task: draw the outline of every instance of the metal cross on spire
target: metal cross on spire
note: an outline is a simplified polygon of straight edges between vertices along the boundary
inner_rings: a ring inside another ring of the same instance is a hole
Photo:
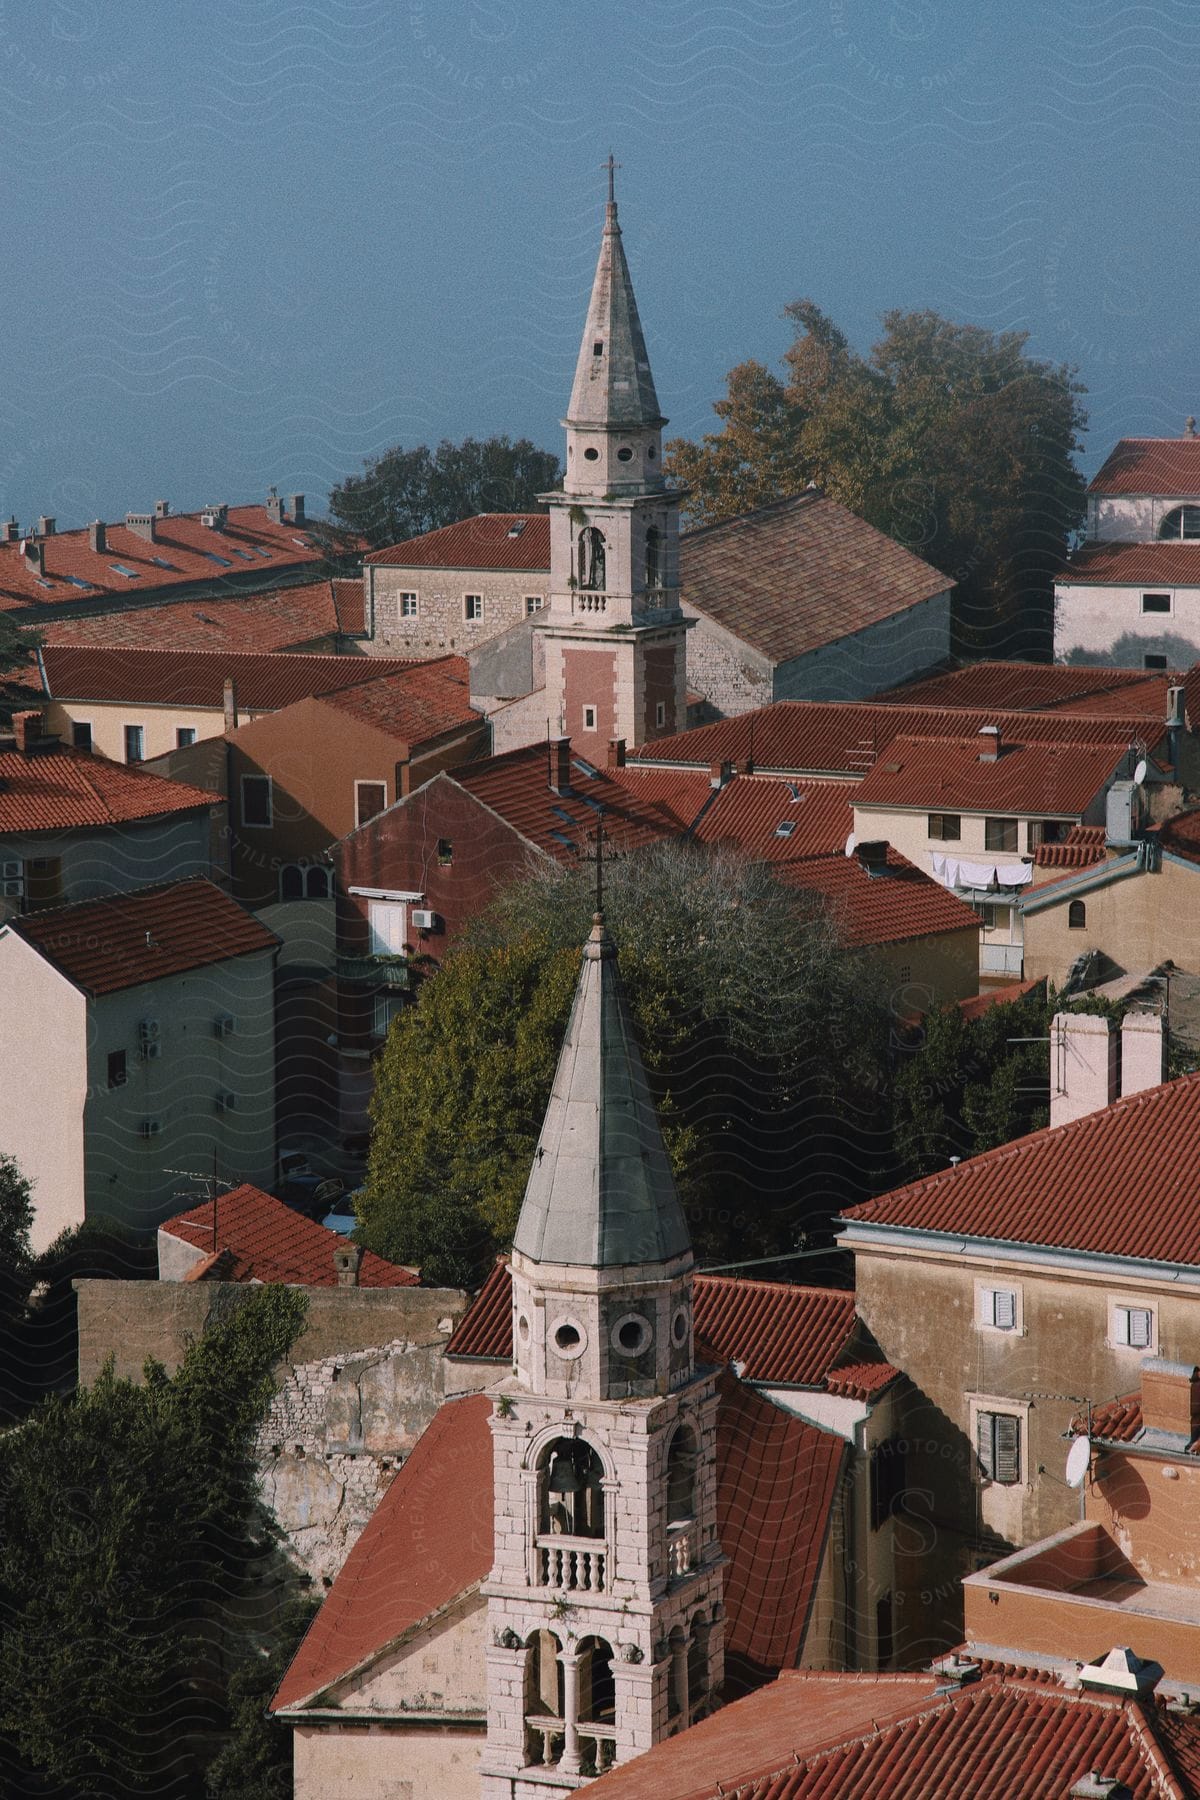
[[[600,166],[607,171],[608,181],[608,205],[615,205],[615,197],[614,180],[615,170],[622,166],[614,159],[611,149],[607,161]]]

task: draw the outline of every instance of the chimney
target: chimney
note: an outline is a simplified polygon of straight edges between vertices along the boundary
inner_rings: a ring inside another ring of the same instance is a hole
[[[20,538],[20,527],[14,514],[4,525],[4,542],[9,543],[18,542]]]
[[[39,574],[43,574],[45,565],[44,554],[44,540],[28,537],[21,541],[21,549],[24,560]]]
[[[357,1287],[359,1283],[361,1262],[364,1254],[362,1246],[348,1241],[338,1242],[333,1251],[333,1257],[337,1286],[342,1287]]]
[[[55,534],[56,518],[44,515],[38,518],[37,525],[37,536],[44,538]]]
[[[18,753],[27,757],[35,754],[40,742],[45,736],[45,718],[42,710],[16,712],[12,718],[12,728]]]
[[[608,747],[607,766],[611,768],[622,768],[626,766],[626,740],[622,738],[615,738],[609,741]]]
[[[208,503],[201,512],[201,523],[205,528],[219,530],[223,530],[227,520],[227,506],[222,503]]]
[[[1159,1357],[1147,1357],[1141,1363],[1141,1406],[1143,1426],[1147,1432],[1158,1432],[1180,1439],[1185,1446],[1200,1435],[1200,1370],[1191,1363],[1175,1363]]]
[[[1105,1108],[1118,1097],[1118,1052],[1120,1040],[1112,1030],[1109,1018],[1069,1012],[1056,1014],[1052,1022],[1050,1038],[1050,1124],[1057,1126]]]
[[[283,501],[273,487],[269,490],[266,505],[266,512],[271,521],[278,524],[283,522]]]
[[[128,529],[143,538],[151,542],[156,541],[156,516],[152,513],[126,513],[125,524]]]
[[[1001,752],[1001,739],[1000,728],[996,725],[985,725],[979,728],[978,737],[979,750],[978,760],[982,762],[994,762],[999,759]]]
[[[223,688],[224,730],[229,731],[235,731],[239,723],[236,684],[232,677],[225,677]]]
[[[107,551],[106,525],[102,520],[96,520],[89,525],[88,530],[90,547],[94,552],[103,553]]]
[[[1103,1659],[1080,1668],[1079,1685],[1086,1690],[1111,1692],[1131,1697],[1151,1694],[1165,1672],[1158,1663],[1141,1659],[1127,1646],[1113,1648]]]
[[[1069,1791],[1070,1800],[1134,1800],[1133,1791],[1117,1777],[1093,1770],[1076,1782]]]
[[[710,789],[720,790],[734,778],[735,766],[732,761],[726,759],[721,761],[715,761],[710,764],[709,777]]]
[[[1185,421],[1184,436],[1193,439],[1196,435],[1196,420],[1194,416],[1189,415]]]
[[[170,502],[160,499],[155,501],[155,518],[159,520],[166,519],[170,513]]]
[[[1164,1077],[1164,1036],[1162,1015],[1151,1011],[1127,1012],[1121,1023],[1120,1035],[1121,1053],[1121,1077],[1120,1088],[1122,1096],[1137,1093],[1161,1084]]]
[[[301,525],[305,523],[305,496],[301,494],[293,494],[288,497],[288,503],[292,521],[296,525]]]
[[[855,850],[860,866],[870,877],[877,878],[888,874],[887,863],[888,844],[886,840],[872,840],[856,843]]]
[[[560,737],[549,742],[549,762],[550,766],[549,783],[552,792],[561,796],[568,795],[571,790],[571,741],[569,737]]]

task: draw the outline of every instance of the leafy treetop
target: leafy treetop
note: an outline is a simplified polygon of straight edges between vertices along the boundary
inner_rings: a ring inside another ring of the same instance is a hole
[[[527,437],[513,442],[505,435],[484,440],[468,438],[457,444],[444,439],[434,450],[423,444],[408,451],[397,445],[364,464],[364,473],[347,478],[331,490],[330,511],[340,527],[366,538],[373,547],[384,547],[484,512],[525,512],[537,509],[538,495],[556,487],[562,469],[557,455],[537,448]]]

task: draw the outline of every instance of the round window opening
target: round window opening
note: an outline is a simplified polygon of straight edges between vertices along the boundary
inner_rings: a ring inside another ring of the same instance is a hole
[[[633,451],[627,447],[623,447],[617,451],[618,460],[624,463],[631,462],[633,455]]]
[[[518,1321],[518,1333],[522,1343],[528,1343],[530,1335],[530,1326],[527,1316],[521,1315]]]
[[[585,459],[593,462],[599,459],[599,451],[594,447],[588,447],[584,453]]]
[[[552,1333],[552,1341],[559,1355],[565,1359],[574,1359],[582,1354],[586,1346],[586,1340],[581,1326],[573,1320],[563,1318],[554,1327]]]
[[[650,1325],[645,1318],[637,1314],[629,1314],[619,1319],[613,1327],[612,1336],[613,1345],[619,1352],[629,1356],[638,1356],[649,1346],[652,1336]]]
[[[672,1338],[675,1345],[681,1348],[686,1340],[688,1332],[688,1316],[687,1309],[682,1307],[675,1313],[672,1324]]]

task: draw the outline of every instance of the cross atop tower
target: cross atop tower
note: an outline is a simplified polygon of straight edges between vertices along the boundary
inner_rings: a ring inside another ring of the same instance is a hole
[[[601,167],[607,171],[608,185],[608,204],[611,206],[615,204],[615,195],[614,178],[615,170],[623,166],[615,160],[611,149],[608,157]]]

